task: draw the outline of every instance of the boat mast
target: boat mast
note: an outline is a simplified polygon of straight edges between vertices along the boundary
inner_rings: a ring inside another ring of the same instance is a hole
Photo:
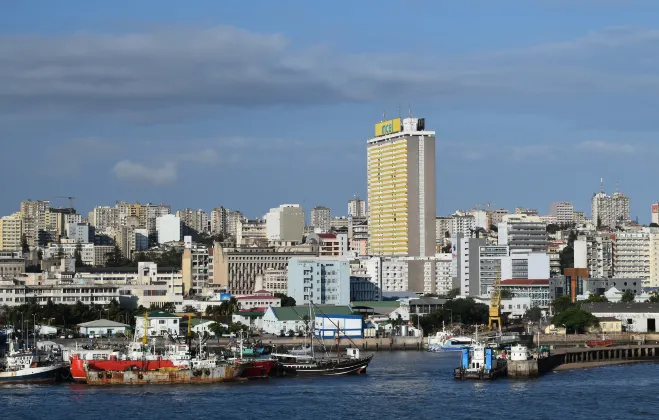
[[[310,336],[311,353],[311,357],[315,359],[315,355],[313,339],[314,335],[315,325],[313,329],[309,329],[308,324],[307,327],[307,331]],[[315,323],[315,317],[312,317],[312,311],[311,300],[309,300],[309,322],[312,322],[313,319],[314,325]]]

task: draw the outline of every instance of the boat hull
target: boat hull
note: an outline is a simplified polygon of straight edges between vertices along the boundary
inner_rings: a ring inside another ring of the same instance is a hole
[[[86,383],[89,385],[137,385],[160,384],[209,384],[235,381],[239,379],[244,367],[227,365],[212,368],[202,369],[181,369],[173,368],[148,371],[87,371]]]
[[[251,379],[260,379],[269,377],[273,367],[275,366],[276,360],[250,360],[244,367],[242,372],[241,377]]]
[[[59,382],[62,378],[62,372],[63,366],[56,365],[50,366],[23,369],[12,372],[0,372],[0,384],[9,383],[54,383]]]
[[[302,363],[288,362],[281,363],[285,369],[291,369],[299,376],[333,376],[348,375],[365,374],[369,364],[373,356],[369,356],[368,358],[350,359],[338,362],[334,361],[315,361]]]
[[[71,362],[70,373],[73,381],[83,383],[87,381],[87,371],[116,371],[137,370],[148,371],[166,368],[175,368],[174,363],[170,360],[165,359],[157,360],[92,360],[86,361],[74,357]]]

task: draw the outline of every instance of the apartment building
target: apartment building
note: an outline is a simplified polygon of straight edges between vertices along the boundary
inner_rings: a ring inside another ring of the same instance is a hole
[[[210,228],[212,234],[220,234],[224,235],[228,234],[228,223],[229,209],[221,206],[212,210],[210,216]]]
[[[435,267],[436,271],[435,278],[436,284],[435,289],[435,293],[441,296],[446,296],[453,288],[453,284],[452,263],[453,257],[451,253],[441,253],[436,255]]]
[[[14,214],[0,218],[0,251],[13,251],[22,249],[22,241],[23,223],[21,213],[14,213]]]
[[[614,228],[622,225],[630,221],[630,198],[621,193],[615,192],[611,197],[602,191],[593,195],[591,202],[591,213],[593,222],[596,226]]]
[[[176,216],[181,220],[184,236],[195,236],[202,233],[207,233],[209,229],[209,224],[208,215],[203,209],[192,209],[186,208],[186,209],[177,211]]]
[[[574,208],[572,203],[568,202],[552,202],[550,208],[550,215],[556,218],[556,224],[561,226],[568,225],[572,225],[574,222]]]
[[[614,235],[613,258],[613,273],[615,278],[639,278],[643,280],[643,286],[646,287],[650,285],[650,232],[646,231],[640,231],[638,232],[618,232]]]
[[[350,301],[350,264],[347,258],[321,257],[291,257],[288,263],[288,292],[298,305],[307,305],[311,302],[317,304],[348,305]]]
[[[348,238],[348,234],[346,233],[333,234],[325,233],[319,234],[310,234],[307,236],[306,243],[310,244],[317,245],[319,250],[319,256],[323,256],[328,257],[333,256],[337,257],[342,256],[347,256],[349,251]]]
[[[25,272],[25,259],[24,259],[21,251],[0,251],[0,278],[13,278]]]
[[[533,252],[546,252],[548,244],[547,238],[546,225],[540,217],[536,216],[531,216],[523,214],[506,215],[498,226],[498,245],[507,245],[511,251],[518,250],[527,250]]]
[[[283,204],[276,208],[271,208],[266,217],[266,234],[268,241],[299,243],[302,241],[305,224],[305,214],[299,204]]]
[[[352,199],[348,201],[348,216],[352,216],[353,218],[358,217],[356,218],[366,217],[366,201],[362,200],[356,195]]]
[[[253,245],[262,246],[266,246],[268,241],[267,234],[266,221],[259,219],[243,219],[237,221],[235,238],[236,240],[236,244],[242,246],[249,246]]]
[[[321,233],[326,233],[330,231],[331,223],[331,212],[330,208],[322,206],[318,206],[311,209],[310,221],[311,225]]]

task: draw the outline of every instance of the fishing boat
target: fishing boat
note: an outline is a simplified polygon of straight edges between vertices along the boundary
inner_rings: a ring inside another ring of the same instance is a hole
[[[253,379],[261,379],[268,378],[271,374],[273,368],[278,363],[277,359],[271,358],[266,358],[259,355],[253,351],[245,352],[246,348],[244,346],[245,341],[243,337],[243,332],[241,331],[239,335],[239,339],[236,346],[230,348],[235,352],[225,360],[235,363],[243,364],[243,369],[241,375],[242,378]],[[248,348],[249,350],[253,350],[253,348]]]
[[[0,371],[0,384],[5,383],[53,383],[61,380],[64,367],[61,356],[53,352],[46,352],[38,350],[36,346],[29,350],[17,350],[15,341],[9,343],[10,348],[3,367]]]

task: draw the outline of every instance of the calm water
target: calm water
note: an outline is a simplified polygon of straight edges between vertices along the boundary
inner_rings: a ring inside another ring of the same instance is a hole
[[[95,388],[81,385],[37,386],[0,386],[0,411],[2,419],[192,419],[340,419],[357,418],[400,419],[404,418],[427,419],[433,418],[460,419],[524,419],[655,419],[659,410],[659,364],[642,364],[553,373],[538,379],[517,381],[503,379],[491,382],[457,382],[452,379],[452,371],[458,362],[457,354],[437,354],[410,352],[377,353],[367,375],[337,378],[287,378],[245,383],[208,386],[162,386]]]

